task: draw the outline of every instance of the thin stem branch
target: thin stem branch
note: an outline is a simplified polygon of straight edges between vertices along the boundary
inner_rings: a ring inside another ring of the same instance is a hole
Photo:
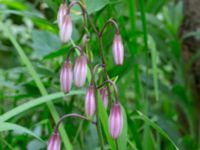
[[[85,48],[86,44],[90,39],[88,35],[89,34],[84,34],[82,40],[82,46],[80,47]]]
[[[94,66],[96,67],[93,68],[93,71],[92,71],[95,76],[96,73],[98,68],[99,70],[100,67],[104,69],[105,65],[103,64],[98,64]]]
[[[104,25],[102,29],[99,34],[100,37],[102,37],[105,30],[108,26],[109,24],[113,25],[115,29],[117,34],[119,34],[119,29],[118,25],[115,20],[111,18],[111,19],[108,20]]]
[[[86,10],[87,17],[93,29],[98,37],[99,37],[99,32],[96,27],[92,20],[87,11]]]
[[[119,95],[118,90],[116,85],[113,81],[109,79],[109,80],[104,81],[101,85],[96,88],[101,88],[102,87],[107,83],[113,84],[112,85],[114,89],[115,97],[116,102],[120,101],[119,100]]]
[[[115,140],[116,150],[119,150],[118,142],[119,141]]]
[[[97,124],[96,128],[97,126],[98,138],[99,136],[101,150],[104,150],[104,143],[102,133],[100,119],[99,109],[99,105],[97,93],[97,88],[95,82],[95,75],[94,70],[96,70],[95,68],[99,67],[98,66],[97,64],[93,69],[93,71],[91,67],[90,68],[92,75],[91,83],[94,87],[95,98],[96,102],[95,105],[96,103],[96,120]]]
[[[63,0],[62,3],[65,4],[66,2],[66,0]]]
[[[79,2],[81,1],[72,1],[69,5],[68,9],[68,13],[70,13],[71,8],[76,5],[79,5],[81,9],[83,16],[86,16],[86,10],[84,6]]]
[[[115,28],[117,34],[119,34],[119,28],[115,20],[111,18],[111,19],[108,20],[104,25],[101,31],[99,32],[97,32],[99,45],[100,45],[100,52],[102,63],[103,64],[105,65],[104,69],[105,79],[109,80],[109,77],[107,72],[105,59],[103,49],[102,37],[105,30],[108,26],[110,24],[112,24]],[[111,106],[111,91],[109,86],[107,82],[107,86],[106,84],[108,91],[109,107]],[[116,99],[117,101],[119,100],[117,99]]]
[[[99,137],[101,150],[104,150],[104,143],[102,133],[100,120],[99,107],[98,101],[97,90],[96,85],[94,81],[95,80],[91,81],[93,82],[94,88],[95,97],[96,103],[96,115],[97,129],[98,135]],[[94,79],[94,73],[93,75],[93,79]]]
[[[74,46],[70,48],[68,53],[67,56],[66,60],[69,60],[71,54],[73,50],[78,49],[81,54],[83,54],[83,49],[81,47],[77,46]]]
[[[103,49],[102,37],[98,36],[98,40],[100,48],[99,51],[100,49],[100,54],[102,63],[104,66],[104,76],[105,80],[109,80],[109,77],[107,71],[107,66],[106,66],[104,54]],[[106,86],[108,90],[108,107],[112,106],[111,105],[111,91],[109,85],[109,84],[108,82]]]
[[[83,4],[79,1],[72,1],[69,5],[67,12],[69,14],[72,7],[76,5],[80,5],[78,6],[80,7],[82,12],[83,18],[84,22],[83,20],[84,24],[84,27],[88,26],[87,25],[87,12],[84,6],[84,4]],[[88,32],[88,31],[85,27],[86,32]]]
[[[78,114],[67,114],[63,116],[62,116],[56,125],[54,130],[55,134],[58,130],[59,126],[65,119],[70,117],[71,118],[78,118],[86,120],[90,122],[95,125],[96,125],[96,122],[92,121],[86,117]]]

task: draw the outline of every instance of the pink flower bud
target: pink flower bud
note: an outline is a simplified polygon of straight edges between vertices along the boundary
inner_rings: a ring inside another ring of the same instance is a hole
[[[66,14],[63,18],[63,20],[60,27],[60,35],[61,41],[65,43],[69,41],[71,37],[72,33],[72,23],[71,18],[69,14]]]
[[[86,56],[82,55],[78,57],[75,64],[74,71],[74,77],[75,83],[77,87],[82,87],[84,84],[86,79],[87,73],[87,60]]]
[[[72,83],[73,78],[72,65],[70,61],[68,60],[66,61],[65,62],[61,70],[60,75],[60,82],[62,90],[66,93],[68,93],[70,91]]]
[[[61,28],[61,26],[63,23],[63,19],[64,17],[67,13],[67,9],[68,9],[66,4],[64,4],[62,3],[59,8],[59,10],[57,16],[57,20],[59,28]]]
[[[100,90],[100,94],[104,104],[104,107],[107,108],[108,104],[108,94],[107,87],[105,87]]]
[[[57,133],[53,133],[50,138],[48,142],[48,148],[46,149],[51,150],[60,150],[60,146],[61,142],[60,141],[60,137],[58,133],[56,132]]]
[[[92,85],[90,85],[87,90],[86,92],[85,103],[85,111],[87,115],[92,116],[93,116],[94,113],[96,108],[95,99],[94,86]]]
[[[123,64],[124,54],[124,49],[122,39],[119,33],[116,33],[115,37],[114,38],[112,48],[114,59],[116,65],[121,65]]]
[[[109,131],[113,139],[117,139],[120,135],[122,130],[123,124],[123,117],[120,104],[118,103],[114,103],[116,104],[113,104],[110,112],[109,121]]]

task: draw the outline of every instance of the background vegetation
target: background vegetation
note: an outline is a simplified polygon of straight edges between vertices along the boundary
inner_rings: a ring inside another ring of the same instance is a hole
[[[115,80],[119,89],[120,99],[124,109],[124,127],[122,135],[119,140],[120,150],[166,150],[181,149],[195,150],[199,149],[198,125],[196,121],[196,115],[194,103],[194,97],[187,79],[187,70],[196,58],[192,59],[188,64],[184,64],[184,60],[182,56],[181,41],[189,35],[178,36],[183,19],[183,2],[172,0],[83,0],[87,9],[95,25],[100,29],[110,17],[116,19],[119,25],[125,48],[125,61],[124,65],[120,67],[113,65],[112,52],[111,47],[114,34],[114,29],[110,27],[104,34],[103,41],[109,73],[110,77]],[[68,50],[74,43],[79,44],[84,31],[80,9],[75,7],[72,12],[73,24],[73,33],[72,40],[67,44],[62,44],[59,38],[56,20],[58,8],[61,2],[60,0],[0,0],[0,115],[0,149],[5,150],[9,149],[16,150],[35,150],[46,149],[46,143],[52,131],[55,124],[54,119],[65,114],[74,112],[84,114],[84,94],[89,82],[88,80],[83,89],[77,89],[74,85],[70,94],[66,95],[60,91],[59,76],[59,72]],[[95,127],[88,123],[77,119],[69,119],[64,125],[62,133],[64,137],[62,145],[63,149],[82,149],[93,150],[99,148],[97,132]],[[98,41],[92,28],[89,28],[90,36],[90,47],[95,64],[100,62]],[[108,135],[106,128],[107,124],[107,113],[101,108],[101,117],[104,140],[106,144],[106,149],[115,149],[112,139]]]

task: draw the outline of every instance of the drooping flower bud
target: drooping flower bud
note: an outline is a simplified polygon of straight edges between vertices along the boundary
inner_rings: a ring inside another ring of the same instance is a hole
[[[93,116],[94,113],[96,109],[95,96],[94,86],[92,85],[90,85],[87,90],[86,92],[85,103],[85,111],[87,115],[92,116]]]
[[[59,134],[56,132],[52,134],[48,142],[48,146],[47,150],[60,150],[60,144],[61,146],[60,138]]]
[[[123,44],[122,39],[119,33],[116,33],[114,38],[112,48],[114,59],[116,65],[121,65],[123,64],[124,56],[124,48]]]
[[[62,3],[59,8],[57,16],[57,20],[59,28],[61,28],[61,26],[63,23],[63,19],[64,17],[67,13],[67,9],[68,9],[66,4],[64,4]]]
[[[107,108],[108,104],[108,94],[107,87],[103,87],[100,91],[100,94],[104,104],[104,107]]]
[[[70,61],[68,60],[66,61],[65,62],[61,70],[60,75],[60,82],[62,90],[66,93],[68,93],[70,91],[72,83],[73,77],[72,65]]]
[[[65,14],[67,15],[64,15],[63,20],[61,23],[60,28],[60,35],[61,41],[65,43],[69,41],[71,37],[72,33],[72,22],[71,18],[69,14]]]
[[[123,117],[120,104],[118,103],[114,103],[116,104],[113,104],[110,112],[109,121],[109,131],[113,139],[117,139],[120,135],[123,127]]]
[[[86,79],[87,73],[87,60],[86,56],[82,55],[78,57],[75,64],[74,71],[74,75],[75,85],[78,87],[82,87],[84,84]]]

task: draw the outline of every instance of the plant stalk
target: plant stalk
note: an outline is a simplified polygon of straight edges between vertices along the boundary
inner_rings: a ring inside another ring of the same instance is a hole
[[[99,111],[99,107],[98,102],[99,104],[98,100],[97,89],[95,82],[95,75],[92,68],[91,70],[90,68],[92,75],[92,81],[91,81],[94,86],[94,90],[96,103],[96,124],[98,135],[100,142],[100,144],[101,150],[104,150],[104,143],[102,133],[100,120]]]

